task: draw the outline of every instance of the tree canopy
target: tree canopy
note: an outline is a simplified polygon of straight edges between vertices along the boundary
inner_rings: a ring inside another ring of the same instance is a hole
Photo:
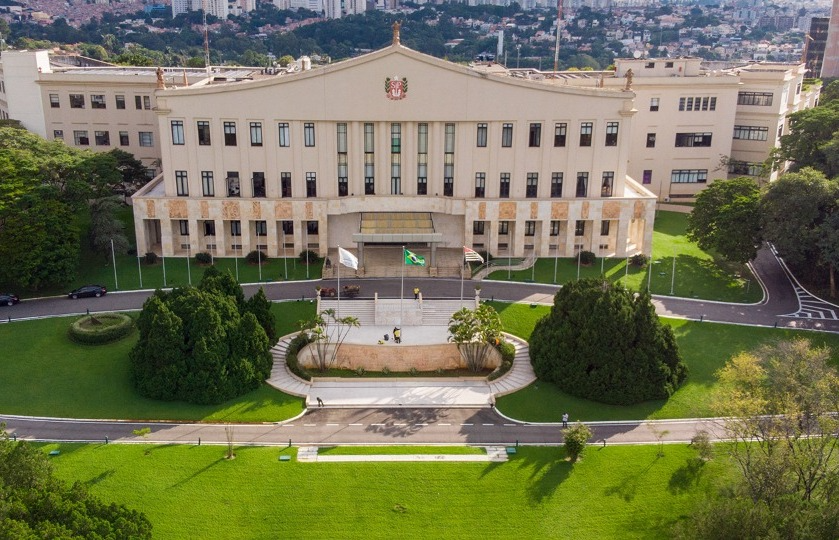
[[[652,399],[666,399],[681,385],[688,372],[678,350],[672,329],[662,324],[656,316],[649,292],[635,293],[604,280],[585,279],[566,284],[556,295],[550,313],[537,322],[530,340],[531,359],[536,374],[540,379],[554,383],[569,394],[607,403],[630,404]]]
[[[737,178],[729,180],[717,180],[698,194],[693,211],[689,214],[687,232],[690,239],[697,242],[702,250],[714,250],[727,260],[740,263],[745,263],[754,258],[762,241],[760,218],[760,208],[761,194],[758,186],[751,178]]]
[[[491,305],[481,304],[474,311],[464,307],[451,316],[448,330],[449,334],[449,341],[456,343],[469,369],[474,372],[478,372],[484,368],[489,350],[502,336],[502,326],[499,315]]]
[[[24,441],[12,441],[0,424],[0,538],[59,538],[64,539],[117,538],[150,539],[152,535],[152,525],[144,514],[117,504],[107,504],[89,494],[85,486],[78,482],[70,486],[55,477],[48,459],[43,452]]]

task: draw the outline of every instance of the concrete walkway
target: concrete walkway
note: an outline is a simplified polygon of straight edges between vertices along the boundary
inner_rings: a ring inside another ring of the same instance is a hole
[[[346,455],[322,455],[318,454],[319,446],[306,446],[298,449],[297,461],[310,463],[367,462],[504,462],[509,461],[505,446],[490,446],[484,447],[486,454],[380,454],[376,455],[370,454]]]

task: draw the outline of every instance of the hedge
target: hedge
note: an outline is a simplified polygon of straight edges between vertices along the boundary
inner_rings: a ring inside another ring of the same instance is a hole
[[[134,320],[127,315],[116,313],[107,313],[98,315],[86,315],[77,320],[70,326],[68,334],[71,340],[77,343],[95,345],[109,343],[123,338],[129,335],[134,329]],[[113,322],[113,324],[104,324],[101,326],[83,326],[91,321],[97,320],[105,322]]]
[[[511,343],[505,340],[501,340],[495,346],[501,355],[502,360],[499,366],[494,371],[489,374],[488,379],[490,381],[497,379],[508,372],[512,367],[515,356],[515,346]]]
[[[306,369],[299,365],[297,354],[300,350],[311,342],[308,336],[305,332],[302,332],[293,338],[288,347],[286,353],[286,362],[289,369],[293,374],[307,381],[311,381],[312,377]]]

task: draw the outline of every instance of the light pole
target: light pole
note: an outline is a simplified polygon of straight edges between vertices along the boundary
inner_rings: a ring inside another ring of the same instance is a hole
[[[517,52],[517,63],[516,67],[518,70],[520,63],[520,54],[521,44],[517,44],[516,46]]]

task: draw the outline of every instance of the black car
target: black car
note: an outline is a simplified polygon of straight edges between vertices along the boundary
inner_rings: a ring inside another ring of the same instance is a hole
[[[102,296],[107,293],[106,287],[98,285],[85,285],[74,290],[68,293],[68,297],[74,299],[84,297],[98,297]]]
[[[0,305],[4,305],[11,306],[20,302],[19,297],[11,293],[0,293]]]

